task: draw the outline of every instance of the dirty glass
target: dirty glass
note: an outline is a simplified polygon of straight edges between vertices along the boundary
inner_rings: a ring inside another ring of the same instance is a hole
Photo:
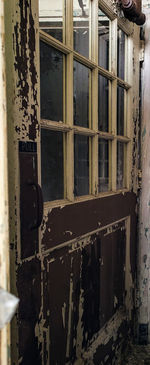
[[[41,106],[41,119],[47,119],[53,121],[63,121],[63,57],[62,53],[57,50],[49,45],[41,41],[40,44],[40,84]]]
[[[80,126],[85,127],[89,127],[89,76],[90,70],[86,67],[78,62],[74,61],[74,93],[73,97],[74,107],[74,124]]]
[[[89,0],[73,0],[73,14],[74,40],[74,50],[79,53],[88,58],[89,56]]]
[[[63,133],[59,132],[52,131],[42,128],[41,131],[41,168],[42,188],[44,201],[50,201],[58,199],[64,199],[64,187],[63,164]]]
[[[39,0],[39,21],[40,29],[62,42],[63,40],[63,0]]]
[[[123,88],[119,86],[118,85],[117,92],[117,133],[118,135],[122,135],[126,134],[124,132],[124,101],[125,103],[124,98],[124,94],[125,92]]]
[[[109,189],[109,144],[110,142],[106,140],[100,139],[99,138],[98,151],[98,184],[99,192],[101,192],[108,191]]]
[[[74,168],[74,195],[76,196],[80,196],[89,194],[89,137],[80,135],[75,135],[74,140]]]
[[[98,14],[98,55],[99,65],[104,68],[108,70],[109,68],[109,36],[110,22],[108,17],[99,9]]]
[[[103,131],[108,132],[109,128],[109,80],[99,74],[98,81],[98,126],[99,130]]]
[[[122,30],[118,28],[118,32],[117,45],[117,76],[122,79],[124,80],[125,76],[125,34]]]
[[[125,153],[125,144],[121,142],[117,142],[117,189],[121,189],[125,187],[124,170]]]

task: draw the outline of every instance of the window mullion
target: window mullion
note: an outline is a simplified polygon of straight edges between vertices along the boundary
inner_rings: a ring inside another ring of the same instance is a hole
[[[91,166],[91,174],[92,178],[91,185],[91,191],[93,195],[97,195],[98,191],[98,136],[94,136],[92,139],[91,152],[91,157],[92,161]],[[92,71],[92,129],[96,131],[98,131],[98,68],[96,68],[96,69]]]
[[[69,201],[73,201],[74,199],[74,193],[73,195],[74,187],[74,162],[73,164],[74,158],[74,135],[73,130],[67,133],[66,144],[67,145],[66,152],[66,196]]]
[[[126,167],[126,173],[127,179],[126,184],[127,182],[127,188],[130,189],[131,187],[131,175],[132,163],[131,156],[132,152],[133,138],[132,139],[133,133],[133,117],[132,113],[133,99],[133,92],[132,87],[126,92],[126,96],[127,102],[126,100],[127,105],[126,120],[126,127],[127,137],[130,137],[132,142],[130,142],[127,144],[126,153],[126,158],[127,162]],[[127,80],[130,84],[131,86],[133,83],[133,39],[130,37],[128,37],[128,44],[127,42],[128,48],[128,55],[127,59],[128,65],[127,64],[128,71]]]
[[[92,1],[91,2],[91,33],[90,31],[91,37],[91,41],[90,52],[91,60],[97,64],[98,64],[98,0],[94,0]],[[91,170],[90,168],[91,174],[91,192],[94,196],[98,194],[98,137],[96,134],[91,140]],[[96,67],[92,72],[92,79],[91,100],[91,128],[96,131],[98,131],[98,68]]]
[[[125,39],[125,81],[129,82],[128,81],[128,38],[129,38],[126,34]]]
[[[74,199],[74,193],[73,195],[74,187],[74,163],[73,165],[74,157],[74,134],[73,130],[71,130],[67,133],[66,138],[66,163],[65,167],[66,177],[66,198],[71,201],[75,200]],[[73,124],[73,52],[69,52],[71,53],[66,56],[66,104],[65,102],[66,110],[66,124],[72,128]],[[66,27],[66,45],[71,48],[73,49],[73,0],[66,0],[66,23],[65,21]]]
[[[115,136],[116,136],[117,130],[116,126],[117,116],[117,79],[113,79],[111,83],[109,83],[109,131]],[[117,75],[117,19],[113,19],[115,20],[110,21],[110,27],[109,48],[110,46],[109,53],[109,71],[110,71],[115,75]],[[117,167],[117,142],[115,137],[109,147],[109,186],[112,191],[116,191],[116,187]]]
[[[115,80],[112,82],[111,99],[111,103],[110,107],[111,113],[108,114],[111,115],[111,122],[112,132],[115,136],[116,134],[116,129],[117,111],[117,80]],[[116,137],[112,142],[112,151],[110,163],[111,167],[111,172],[112,190],[115,191],[116,191],[116,185],[117,167],[117,144]]]
[[[111,70],[114,75],[117,75],[117,19],[116,19],[112,21],[111,20],[110,35],[110,66]]]
[[[65,24],[66,32],[66,45],[69,47],[73,48],[73,0],[66,0],[66,20]]]
[[[95,0],[91,1],[91,9],[90,26],[90,59],[97,64],[98,62],[98,0]]]
[[[109,101],[109,122],[110,130],[116,137],[117,130],[117,125],[116,127],[117,119],[117,79],[116,79],[112,81],[111,89]],[[114,75],[117,75],[117,19],[116,19],[112,21],[111,20],[110,33],[110,69]],[[117,143],[116,138],[112,141],[112,147],[109,151],[110,165],[110,169],[111,185],[112,191],[116,191],[116,187],[117,167]]]
[[[67,134],[66,142],[67,146],[66,147],[66,193],[68,200],[72,201],[74,198],[73,194],[74,186],[74,163],[73,165],[74,157],[74,134],[73,130],[70,130]],[[66,56],[66,110],[66,124],[72,128],[73,124],[73,53],[72,53]]]

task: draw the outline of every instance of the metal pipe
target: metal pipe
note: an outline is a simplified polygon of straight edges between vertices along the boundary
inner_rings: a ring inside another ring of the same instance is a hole
[[[143,25],[145,23],[146,19],[146,17],[144,13],[142,13],[141,8],[141,0],[121,0],[121,4],[124,15],[128,20],[133,22],[137,24],[138,25]]]

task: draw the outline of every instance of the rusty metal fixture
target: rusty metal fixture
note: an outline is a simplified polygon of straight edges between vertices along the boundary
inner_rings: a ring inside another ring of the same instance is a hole
[[[133,22],[140,26],[144,24],[146,20],[146,17],[144,13],[142,13],[141,6],[141,0],[121,0],[121,6],[124,13],[124,15],[128,20]]]

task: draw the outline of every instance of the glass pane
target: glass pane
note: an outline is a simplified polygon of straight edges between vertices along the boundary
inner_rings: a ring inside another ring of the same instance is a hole
[[[41,41],[40,44],[40,84],[41,90],[40,88],[41,96],[41,119],[48,119],[52,121],[63,121],[63,57],[62,53],[58,51],[49,45]]]
[[[118,53],[117,58],[117,74],[119,78],[124,79],[125,75],[125,33],[120,29],[118,29],[118,42],[117,55]]]
[[[39,0],[39,20],[40,28],[44,31],[46,32],[60,41],[63,41],[63,0]]]
[[[99,161],[98,159],[99,165],[98,173],[99,185],[99,192],[108,191],[109,189],[109,141],[100,139],[99,141],[98,150],[98,155]]]
[[[63,134],[60,132],[51,131],[43,128],[41,130],[41,170],[42,186],[44,201],[50,201],[58,199],[64,199],[64,185],[63,162]]]
[[[74,35],[74,50],[88,58],[89,56],[89,0],[73,0],[73,15]]]
[[[125,156],[124,153],[124,149],[125,145],[123,143],[119,142],[117,142],[117,189],[120,189],[125,187],[124,178],[124,160]]]
[[[74,157],[75,158],[74,169],[74,195],[76,196],[80,196],[89,194],[89,137],[79,135],[75,135]]]
[[[98,16],[98,42],[99,50],[98,54],[99,60],[99,65],[104,68],[108,70],[109,68],[109,32],[110,22],[108,17],[99,9]]]
[[[109,128],[109,81],[104,77],[100,75],[99,74],[98,83],[99,94],[98,101],[98,126],[99,130],[103,131],[108,132]]]
[[[88,68],[79,63],[75,61],[74,62],[74,124],[77,125],[84,127],[88,127],[89,125],[89,72],[90,72]]]
[[[117,91],[117,134],[120,135],[124,135],[124,89],[122,87],[118,86]]]

